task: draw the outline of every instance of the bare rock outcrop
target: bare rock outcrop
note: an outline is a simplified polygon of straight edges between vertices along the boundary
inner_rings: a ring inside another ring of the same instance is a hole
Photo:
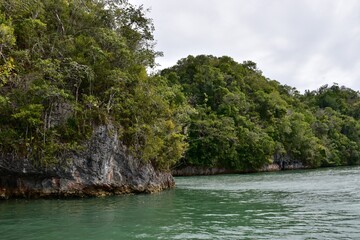
[[[85,143],[84,150],[79,152],[65,153],[66,157],[61,158],[58,164],[49,166],[36,166],[26,159],[13,159],[5,157],[0,157],[0,199],[15,198],[23,197],[27,198],[50,197],[72,197],[99,196],[115,194],[140,193],[151,193],[174,187],[175,183],[173,178],[170,172],[163,172],[155,170],[151,164],[144,163],[130,155],[123,144],[118,140],[117,132],[107,126],[100,126],[94,130],[93,135],[89,141]]]

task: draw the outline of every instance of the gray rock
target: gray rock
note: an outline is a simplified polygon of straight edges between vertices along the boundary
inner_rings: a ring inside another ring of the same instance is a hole
[[[277,154],[278,155],[274,155],[274,161],[271,163],[265,165],[259,169],[251,170],[237,170],[222,168],[213,167],[193,166],[187,166],[179,168],[173,169],[172,172],[173,176],[186,176],[205,175],[228,174],[244,173],[259,172],[270,172],[275,171],[288,170],[305,169],[309,167],[302,164],[302,162],[292,158],[288,155],[285,156]]]
[[[239,171],[223,168],[210,167],[196,166],[184,166],[186,167],[179,168],[172,170],[172,174],[175,176],[187,176],[206,175],[211,175],[224,174],[241,173],[245,171]]]
[[[128,152],[126,148],[118,139],[117,133],[113,130],[111,126],[101,126],[96,128],[91,138],[85,145],[85,150],[78,153],[67,153],[60,161],[58,165],[47,167],[38,167],[34,165],[27,159],[13,159],[3,156],[0,160],[0,199],[16,197],[36,198],[39,197],[72,197],[99,196],[115,194],[138,193],[151,193],[174,187],[175,183],[171,173],[156,171],[151,164],[147,164],[131,156]]]

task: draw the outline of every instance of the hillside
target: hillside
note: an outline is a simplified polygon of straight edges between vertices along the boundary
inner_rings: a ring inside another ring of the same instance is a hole
[[[185,135],[181,132],[183,122],[186,118],[187,106],[176,87],[169,87],[166,80],[159,76],[149,76],[145,70],[155,65],[155,57],[162,53],[154,51],[153,28],[151,19],[145,17],[146,11],[141,7],[136,7],[125,1],[89,0],[0,0],[0,190],[0,197],[42,195],[91,195],[134,192],[150,192],[173,186],[174,182],[167,170],[182,156],[186,148]]]
[[[275,163],[282,167],[294,163],[309,167],[332,166],[358,164],[360,160],[360,96],[359,92],[335,84],[331,86],[323,86],[317,90],[300,94],[295,88],[281,84],[276,81],[266,78],[253,62],[249,61],[238,63],[229,57],[218,57],[201,55],[196,57],[190,56],[181,60],[173,67],[163,70],[160,74],[174,84],[180,84],[183,92],[189,103],[196,111],[191,116],[191,122],[188,127],[188,138],[189,148],[179,167],[194,166],[220,167],[229,169],[250,171],[259,169],[270,163]]]
[[[35,164],[47,164],[56,162],[59,155],[68,150],[77,150],[81,142],[89,139],[95,126],[111,124],[116,128],[121,140],[133,154],[147,162],[151,162],[161,168],[166,169],[180,157],[186,144],[180,131],[181,127],[182,102],[177,97],[176,87],[170,89],[163,78],[147,76],[145,69],[154,65],[154,59],[159,53],[153,50],[154,43],[152,34],[153,28],[150,19],[146,18],[144,10],[131,5],[125,1],[56,1],[12,0],[1,2],[0,9],[1,56],[0,63],[0,152],[9,155],[14,159],[21,158],[31,159]]]

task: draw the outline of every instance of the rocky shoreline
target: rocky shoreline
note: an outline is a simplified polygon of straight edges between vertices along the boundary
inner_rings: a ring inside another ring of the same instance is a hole
[[[110,126],[100,126],[95,129],[90,140],[84,144],[84,150],[79,152],[69,152],[55,165],[38,167],[34,165],[27,159],[20,160],[7,157],[0,157],[0,199],[19,198],[59,198],[115,195],[137,193],[153,193],[172,188],[176,185],[173,176],[215,175],[218,174],[227,174],[257,172],[265,172],[308,168],[300,163],[286,159],[278,159],[278,163],[272,163],[256,171],[239,171],[222,168],[213,168],[197,166],[188,166],[167,172],[155,170],[153,166],[131,156],[124,145],[120,142],[116,131]]]
[[[219,168],[213,167],[211,168],[199,166],[187,166],[185,167],[172,170],[172,175],[175,176],[187,176],[208,175],[229,174],[234,174],[261,172],[273,172],[275,171],[290,170],[306,169],[310,168],[305,166],[300,163],[280,164],[276,163],[272,163],[267,165],[260,169],[255,171],[246,171],[234,170],[223,168]]]
[[[103,196],[117,194],[142,193],[152,193],[175,187],[175,182],[170,172],[163,172],[155,170],[151,164],[146,164],[128,154],[125,146],[120,143],[116,132],[108,126],[100,126],[94,132],[92,137],[85,145],[85,150],[78,153],[68,153],[58,164],[48,167],[39,167],[35,166],[28,160],[20,160],[3,157],[0,158],[0,199],[19,198],[53,198],[72,197]]]

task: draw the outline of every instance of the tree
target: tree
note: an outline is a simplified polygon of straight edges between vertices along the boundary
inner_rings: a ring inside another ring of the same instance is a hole
[[[109,124],[119,131],[120,140],[126,144],[134,156],[141,158],[145,162],[151,162],[159,168],[167,169],[182,156],[187,146],[183,127],[186,122],[187,111],[191,111],[174,84],[170,87],[167,79],[149,76],[145,68],[155,66],[155,57],[161,54],[154,50],[153,25],[142,6],[136,7],[127,1],[89,0],[63,0],[59,1],[45,0],[0,0],[0,152],[12,155],[14,159],[30,158],[35,164],[47,164],[54,161],[69,150],[77,151],[82,144],[90,137],[94,128],[99,125]]]

